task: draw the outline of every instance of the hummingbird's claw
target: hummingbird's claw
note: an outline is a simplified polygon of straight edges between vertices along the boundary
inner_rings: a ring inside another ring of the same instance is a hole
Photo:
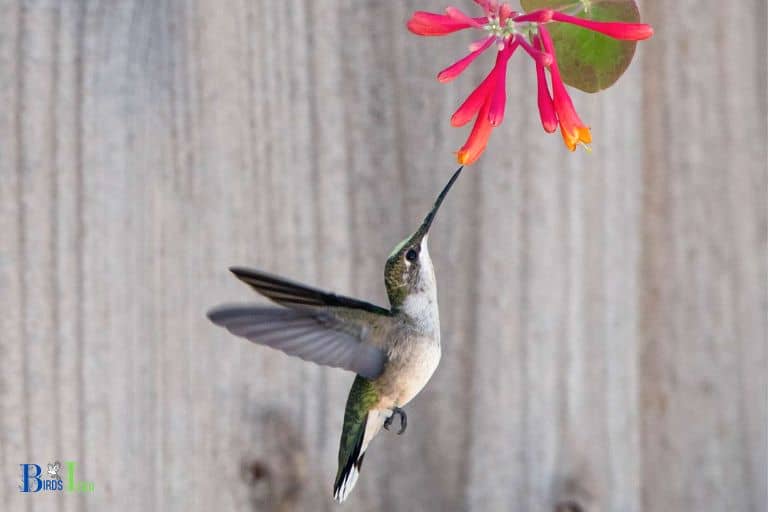
[[[396,433],[399,435],[403,434],[406,430],[407,426],[407,416],[404,410],[398,407],[394,407],[392,410],[392,414],[385,421],[383,427],[388,431],[392,423],[395,416],[398,415],[400,418],[400,430]]]

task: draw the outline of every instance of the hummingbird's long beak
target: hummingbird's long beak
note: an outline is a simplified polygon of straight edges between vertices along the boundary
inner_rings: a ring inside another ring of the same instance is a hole
[[[463,169],[461,165],[455,172],[439,195],[433,207],[425,218],[422,224],[412,239],[417,241],[427,235],[438,210],[446,196]]]

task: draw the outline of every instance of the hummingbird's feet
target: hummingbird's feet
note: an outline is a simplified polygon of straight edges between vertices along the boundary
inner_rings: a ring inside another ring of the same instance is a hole
[[[388,431],[396,415],[400,416],[400,430],[396,433],[399,435],[403,434],[406,430],[407,426],[407,416],[404,410],[398,407],[394,407],[392,410],[392,414],[385,421],[383,427]]]

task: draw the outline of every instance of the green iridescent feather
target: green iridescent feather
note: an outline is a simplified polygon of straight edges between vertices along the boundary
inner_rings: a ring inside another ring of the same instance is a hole
[[[357,376],[350,391],[346,406],[339,452],[339,463],[336,481],[344,474],[346,469],[353,464],[357,463],[366,425],[366,418],[369,411],[379,400],[379,395],[372,382],[364,377]]]

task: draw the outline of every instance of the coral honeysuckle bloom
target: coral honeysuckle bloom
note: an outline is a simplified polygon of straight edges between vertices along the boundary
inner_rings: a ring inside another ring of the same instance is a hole
[[[467,99],[452,116],[451,121],[454,126],[460,126],[467,123],[472,117],[476,115],[475,123],[467,140],[457,154],[457,159],[460,164],[467,165],[474,163],[484,151],[487,145],[492,129],[500,124],[503,119],[506,97],[505,84],[506,68],[508,61],[515,49],[515,45],[509,45],[497,53],[496,64],[484,81]]]
[[[591,132],[578,116],[561,77],[553,44],[545,25],[549,23],[566,23],[576,25],[616,39],[629,40],[642,40],[653,36],[652,26],[639,23],[601,22],[583,19],[552,9],[542,9],[523,14],[513,11],[508,3],[495,0],[473,0],[484,10],[484,17],[471,17],[455,7],[447,7],[444,14],[416,11],[406,25],[413,34],[425,36],[440,36],[466,29],[475,29],[483,32],[483,37],[470,45],[468,54],[437,74],[439,82],[448,82],[456,78],[482,53],[493,47],[497,52],[496,62],[492,70],[455,112],[451,118],[452,126],[463,126],[474,118],[475,122],[467,140],[457,154],[459,164],[468,165],[476,161],[486,148],[492,130],[503,121],[506,104],[506,77],[507,63],[517,49],[521,48],[534,60],[537,79],[537,99],[542,127],[550,134],[559,127],[566,146],[573,152],[579,144],[589,149]]]
[[[582,144],[588,149],[592,139],[590,130],[581,120],[576,112],[570,97],[561,78],[557,63],[554,59],[549,69],[552,81],[553,101],[553,107],[559,123],[562,136],[565,144],[569,150],[574,151],[578,144]],[[539,29],[539,37],[544,50],[554,55],[554,49],[552,41],[546,28],[542,26]]]

